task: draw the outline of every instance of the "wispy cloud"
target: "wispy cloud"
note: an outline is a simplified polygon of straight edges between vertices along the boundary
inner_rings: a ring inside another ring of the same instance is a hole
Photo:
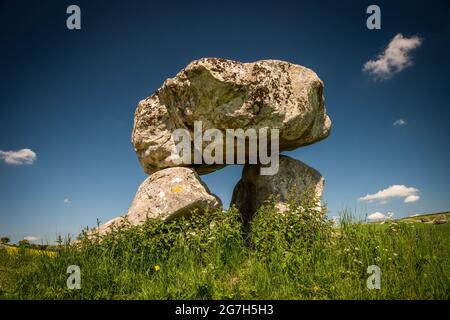
[[[37,236],[27,236],[23,238],[25,239],[23,240],[26,240],[30,242],[35,242],[41,240],[41,238]]]
[[[374,201],[378,201],[383,204],[387,203],[387,201],[393,198],[404,198],[404,202],[409,203],[418,201],[421,197],[417,194],[421,191],[419,189],[412,187],[408,187],[404,185],[393,185],[385,189],[379,191],[373,194],[368,194],[364,197],[360,197],[359,200],[372,202]]]
[[[404,201],[406,203],[410,203],[418,201],[420,198],[420,196],[416,195],[411,195],[407,197],[406,197]]]
[[[378,55],[377,60],[370,60],[364,64],[363,69],[364,71],[370,73],[376,80],[384,80],[389,79],[393,75],[405,69],[413,64],[410,52],[422,45],[422,39],[417,36],[413,36],[408,38],[399,33],[390,42],[382,54]]]
[[[395,126],[402,126],[407,124],[406,120],[402,119],[400,119],[396,120],[393,124]]]
[[[66,204],[71,204],[72,203],[70,199],[66,198],[62,201]]]
[[[13,165],[31,165],[37,158],[37,157],[36,153],[29,149],[20,149],[22,150],[12,151],[4,151],[0,150],[0,159],[2,159],[5,163]]]

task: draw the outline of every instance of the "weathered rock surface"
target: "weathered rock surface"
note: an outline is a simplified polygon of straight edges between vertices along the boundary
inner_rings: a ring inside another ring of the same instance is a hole
[[[192,62],[173,78],[166,80],[163,85],[151,96],[139,102],[135,114],[132,142],[144,171],[150,174],[162,169],[181,165],[172,154],[176,146],[171,135],[175,129],[184,128],[189,130],[192,137],[194,121],[202,121],[203,131],[215,128],[225,133],[225,129],[257,129],[264,128],[280,130],[279,142],[281,151],[288,150],[313,143],[327,137],[331,128],[331,122],[325,111],[323,92],[323,83],[314,71],[301,66],[278,60],[264,60],[251,63],[245,63],[215,58],[205,58]],[[209,165],[203,164],[197,166],[191,165],[201,174],[213,171],[223,166],[213,164]]]
[[[134,225],[142,224],[149,218],[159,218],[167,221],[168,220],[182,216],[188,216],[194,209],[200,213],[222,207],[220,199],[212,194],[193,169],[180,167],[174,168],[169,168],[156,172],[146,179],[140,186],[126,215],[122,217],[118,217],[111,220],[98,228],[97,232],[101,234],[107,233],[113,225],[119,225],[126,219],[129,224]]]
[[[267,200],[273,195],[276,199],[276,207],[281,211],[286,210],[289,194],[293,191],[300,193],[307,189],[312,189],[318,199],[321,198],[324,186],[324,179],[319,172],[300,161],[289,157],[281,155],[279,161],[279,169],[277,174],[273,175],[260,175],[259,165],[245,165],[243,171],[241,180],[237,184],[234,189],[230,206],[235,205],[241,213],[244,223],[244,227],[248,228],[248,224],[256,212],[263,204]]]
[[[118,217],[117,217],[110,220],[104,224],[95,229],[93,233],[91,233],[91,234],[95,233],[102,236],[107,234],[112,228],[119,227],[124,223],[125,218],[122,216]]]

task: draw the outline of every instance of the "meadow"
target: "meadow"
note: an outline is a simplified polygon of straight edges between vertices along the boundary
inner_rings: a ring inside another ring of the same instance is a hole
[[[338,225],[327,219],[323,212],[318,212],[311,197],[303,196],[290,201],[290,210],[282,214],[276,211],[272,201],[260,209],[253,220],[249,234],[243,234],[240,215],[234,208],[216,211],[201,215],[195,212],[189,217],[166,222],[151,219],[141,226],[130,227],[125,224],[103,237],[84,232],[76,243],[68,241],[59,245],[56,255],[34,254],[22,249],[12,253],[0,248],[0,299],[443,299],[448,300],[450,296],[450,223],[438,225],[421,223],[414,221],[388,221],[383,224],[370,224],[353,219],[350,214],[343,212]],[[66,287],[67,269],[71,265],[78,265],[81,271],[81,290],[71,290]],[[381,289],[367,289],[367,267],[375,264],[381,269]]]

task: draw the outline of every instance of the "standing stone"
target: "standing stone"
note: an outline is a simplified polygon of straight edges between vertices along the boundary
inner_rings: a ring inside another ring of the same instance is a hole
[[[165,169],[154,173],[141,184],[129,209],[127,214],[130,221],[134,224],[143,222],[147,218],[160,218],[164,220],[168,220],[189,214],[192,210],[196,209],[200,212],[221,207],[221,202],[218,197],[210,193],[209,189],[201,180],[196,172],[192,169],[179,167]]]
[[[183,216],[188,216],[194,209],[199,213],[203,213],[208,210],[214,210],[222,207],[220,199],[216,196],[210,193],[209,189],[201,180],[196,172],[192,169],[179,167],[165,169],[157,172],[148,177],[140,186],[126,215],[122,217],[118,217],[111,220],[97,229],[98,234],[105,234],[115,225],[119,225],[124,222],[125,218],[130,225],[138,225],[143,224],[148,218],[158,218],[166,221]]]
[[[194,121],[202,121],[202,131],[209,129],[219,129],[223,134],[222,145],[225,145],[225,129],[279,129],[279,143],[280,151],[294,149],[326,138],[330,134],[331,122],[326,113],[323,94],[323,83],[316,73],[305,67],[278,60],[265,60],[249,63],[244,63],[218,58],[204,58],[192,62],[173,78],[166,80],[163,84],[152,96],[140,101],[135,112],[132,142],[144,171],[150,174],[168,167],[180,166],[172,134],[175,129],[187,129],[193,138]],[[200,174],[211,172],[224,166],[215,164],[202,164],[195,167]],[[194,167],[194,165],[180,164],[184,166]],[[226,153],[222,155],[225,163]]]
[[[245,165],[243,171],[241,180],[237,184],[234,189],[230,206],[235,205],[241,213],[244,223],[244,228],[248,231],[250,222],[256,212],[263,204],[267,200],[274,195],[276,203],[275,206],[278,210],[283,211],[287,209],[287,203],[290,193],[294,191],[299,194],[308,188],[312,189],[318,199],[320,199],[324,188],[324,179],[319,172],[300,161],[289,157],[281,155],[279,160],[279,169],[277,174],[273,175],[260,175],[259,165]]]

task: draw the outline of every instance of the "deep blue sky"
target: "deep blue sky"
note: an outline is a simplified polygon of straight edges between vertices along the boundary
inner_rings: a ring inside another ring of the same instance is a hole
[[[16,166],[0,162],[0,235],[10,235],[15,242],[25,236],[37,236],[52,242],[58,233],[77,233],[84,225],[94,226],[98,217],[103,222],[125,213],[139,185],[146,177],[138,162],[130,141],[134,111],[138,101],[152,94],[166,78],[173,76],[191,61],[203,57],[220,57],[247,62],[263,59],[280,59],[310,67],[324,80],[327,111],[333,122],[333,133],[325,141],[288,153],[320,171],[326,179],[325,199],[333,216],[346,207],[362,215],[377,211],[394,213],[399,216],[450,209],[449,164],[450,113],[449,109],[450,5],[448,1],[376,1],[382,12],[382,29],[371,31],[366,28],[366,7],[373,2],[359,1],[274,1],[270,3],[259,1],[207,1],[20,1],[0,1],[0,150],[32,149],[38,156],[33,165]],[[415,64],[385,81],[376,81],[361,69],[365,62],[377,57],[397,33],[407,36],[419,35],[423,40],[422,45],[410,53]],[[413,203],[404,203],[402,199],[392,199],[387,204],[360,202],[358,198],[396,184],[419,188],[421,199]],[[202,178],[228,206],[232,189],[240,177],[241,166],[231,166]],[[82,13],[82,30],[70,32],[66,27],[66,7],[71,4],[80,5]],[[406,119],[407,125],[392,126],[397,119]],[[63,203],[67,197],[72,203]]]

